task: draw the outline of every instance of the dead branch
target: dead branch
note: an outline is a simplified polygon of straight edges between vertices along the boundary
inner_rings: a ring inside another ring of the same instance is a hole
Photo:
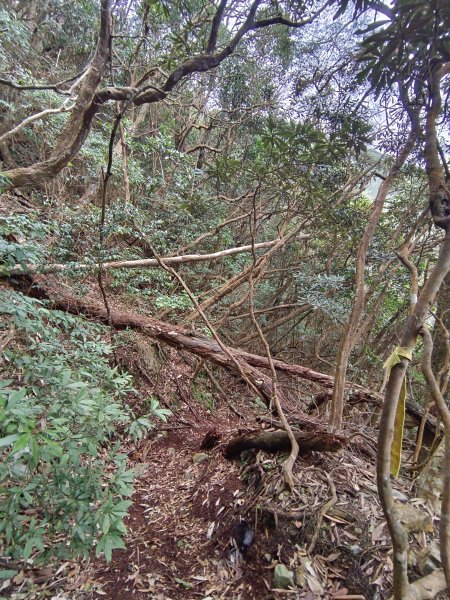
[[[38,120],[50,115],[63,113],[65,112],[69,112],[74,109],[74,105],[69,105],[63,104],[61,107],[53,109],[46,109],[29,117],[25,119],[20,123],[12,129],[0,136],[0,143],[19,132],[22,128],[37,120]]]
[[[195,262],[202,262],[220,259],[242,253],[252,252],[252,245],[246,245],[207,254],[194,254],[162,258],[165,264],[174,265]],[[72,264],[54,264],[37,268],[30,266],[24,269],[19,266],[15,267],[7,273],[11,275],[46,273],[48,274],[74,270],[82,271],[87,270],[92,270],[93,264],[77,263]],[[102,265],[103,270],[119,269],[152,268],[156,268],[160,265],[157,259],[139,259],[137,260],[104,262]],[[255,249],[270,248],[278,244],[279,239],[255,244]],[[298,239],[306,239],[310,237],[309,235],[301,235]]]
[[[320,529],[323,521],[324,516],[330,508],[336,504],[338,499],[335,486],[329,475],[325,473],[325,477],[330,489],[331,493],[331,498],[321,507],[313,536],[307,550],[307,554],[311,555],[314,549],[318,539],[320,533]]]
[[[238,374],[235,365],[213,339],[188,331],[178,326],[170,324],[145,316],[111,307],[111,326],[119,330],[130,328],[163,343],[181,350],[185,350],[221,366],[234,374]],[[27,293],[50,300],[50,307],[74,314],[84,315],[108,325],[108,316],[104,307],[98,302],[77,298],[63,287],[60,283],[48,276],[40,276],[31,281],[26,277],[24,288]],[[257,368],[269,369],[269,364],[267,358],[236,349],[229,348],[245,370],[247,376],[254,380],[269,407],[272,394],[272,380]],[[327,388],[333,388],[333,376],[320,373],[299,365],[292,365],[273,358],[273,364],[277,370],[314,382]],[[349,382],[348,386],[366,398],[371,399],[379,397],[377,393]],[[299,418],[302,424],[317,429],[319,426],[316,420],[308,415],[299,413]]]
[[[284,429],[289,439],[291,447],[289,456],[283,466],[284,480],[292,493],[294,489],[294,483],[293,468],[299,452],[299,446],[291,427],[284,413],[278,393],[277,382],[277,376],[270,347],[258,322],[254,312],[254,289],[253,270],[249,275],[249,310],[253,324],[256,330],[258,336],[264,347],[269,364],[272,380],[273,397],[272,400]],[[251,231],[252,235],[253,255],[253,266],[255,266],[257,261],[254,247],[255,243],[254,239],[256,226],[256,208],[255,204],[256,192],[253,198],[253,209]]]

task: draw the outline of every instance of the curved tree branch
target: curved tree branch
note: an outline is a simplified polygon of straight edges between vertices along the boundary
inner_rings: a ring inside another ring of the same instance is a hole
[[[101,0],[101,11],[100,30],[96,52],[84,76],[80,79],[77,98],[74,104],[72,112],[56,143],[55,147],[48,159],[30,166],[5,171],[1,174],[10,183],[9,187],[12,188],[42,183],[55,176],[63,169],[78,152],[87,138],[93,118],[99,107],[94,100],[97,88],[103,77],[104,69],[109,57],[109,47],[112,0]]]
[[[249,9],[245,20],[227,45],[220,50],[214,52],[217,41],[218,31],[226,3],[222,0],[214,16],[205,53],[191,57],[171,72],[161,87],[146,86],[140,90],[133,87],[109,87],[98,89],[103,76],[105,66],[109,58],[111,32],[110,28],[112,0],[101,0],[101,23],[96,52],[86,73],[81,80],[77,98],[72,114],[60,135],[54,150],[48,159],[30,166],[13,169],[2,172],[2,176],[7,180],[9,189],[42,183],[58,175],[62,170],[76,155],[84,143],[90,131],[93,119],[101,106],[108,101],[119,101],[130,100],[134,106],[163,101],[180,81],[194,73],[206,72],[217,67],[232,54],[243,37],[251,31],[277,24],[281,24],[291,27],[301,27],[311,22],[328,6],[329,2],[309,18],[296,22],[280,17],[258,21],[254,19],[262,0],[254,0]]]
[[[71,111],[74,107],[74,105],[67,106],[64,104],[60,108],[50,109],[46,109],[29,117],[25,119],[11,130],[7,132],[0,136],[0,143],[19,132],[22,128],[37,120],[41,119],[49,115],[58,114]]]

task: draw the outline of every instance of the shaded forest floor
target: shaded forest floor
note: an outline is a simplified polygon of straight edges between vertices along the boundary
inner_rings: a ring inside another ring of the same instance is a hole
[[[284,488],[280,470],[286,455],[269,455],[263,452],[247,451],[236,461],[227,461],[223,455],[224,445],[237,433],[250,431],[249,426],[270,429],[270,421],[256,422],[264,413],[249,397],[229,398],[246,419],[240,419],[216,394],[188,386],[194,371],[187,358],[170,349],[153,389],[174,412],[168,423],[157,423],[154,431],[145,439],[124,449],[137,476],[133,502],[127,522],[126,550],[115,550],[110,564],[102,558],[86,563],[67,562],[58,569],[33,570],[23,573],[8,590],[16,598],[152,599],[261,600],[278,598],[372,600],[388,598],[392,568],[392,550],[376,492],[373,446],[368,439],[358,440],[336,454],[314,454],[298,459],[294,472],[297,480],[296,492],[291,496]],[[426,516],[426,525],[418,525],[411,548],[421,572],[426,571],[433,544],[429,530],[432,521],[422,500],[414,498],[409,481],[398,481],[396,493],[399,502],[408,500]],[[292,572],[293,580],[288,589],[276,588],[274,573],[277,564],[283,564]],[[201,446],[206,434],[213,431],[221,438],[213,449],[203,450]],[[230,375],[224,373],[220,383],[227,390],[237,386]],[[249,530],[254,537],[248,550],[242,544],[242,533]],[[368,430],[368,434],[375,442],[375,433]]]

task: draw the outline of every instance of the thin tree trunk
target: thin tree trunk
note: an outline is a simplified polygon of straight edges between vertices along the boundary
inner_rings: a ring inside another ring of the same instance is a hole
[[[417,126],[414,120],[409,137],[398,157],[388,174],[381,184],[374,202],[369,220],[367,224],[357,252],[356,265],[356,286],[354,302],[350,317],[340,343],[336,361],[335,382],[331,404],[330,424],[333,430],[337,431],[341,429],[344,404],[345,382],[349,358],[356,342],[355,338],[365,306],[365,276],[366,256],[382,211],[387,195],[399,172],[413,148],[417,135]]]

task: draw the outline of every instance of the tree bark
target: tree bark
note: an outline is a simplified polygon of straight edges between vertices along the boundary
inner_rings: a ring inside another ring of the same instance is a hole
[[[291,449],[291,443],[286,431],[261,431],[247,434],[234,438],[229,442],[225,448],[224,453],[225,458],[232,459],[238,457],[242,451],[252,449],[259,449],[270,453],[283,452],[289,452]],[[313,451],[324,452],[336,452],[346,444],[346,438],[328,433],[305,432],[293,431],[294,435],[299,447],[299,454],[306,454]]]
[[[77,99],[70,116],[57,141],[53,151],[48,159],[27,167],[22,167],[5,171],[1,174],[9,181],[9,187],[14,188],[42,183],[57,175],[79,151],[84,143],[89,133],[92,121],[99,107],[95,100],[96,90],[103,77],[104,69],[109,57],[109,48],[112,0],[101,0],[101,12],[100,29],[96,51],[88,70],[80,79]]]
[[[397,520],[390,478],[390,467],[391,461],[390,454],[394,433],[394,426],[398,402],[402,385],[409,363],[408,359],[402,358],[400,362],[392,368],[386,389],[385,398],[380,424],[377,464],[377,484],[379,495],[394,547],[394,600],[401,600],[407,597],[408,584],[408,574],[407,559],[408,543],[407,532],[401,523]],[[428,315],[429,311],[439,289],[450,269],[450,233],[448,233],[442,243],[438,260],[420,295],[414,310],[407,321],[400,346],[411,351],[414,349],[419,332]]]
[[[111,307],[111,326],[119,330],[128,328],[139,331],[156,340],[181,350],[185,350],[221,366],[234,374],[238,374],[235,365],[215,341],[208,337],[190,332],[180,327],[130,312],[116,309]],[[49,277],[40,276],[33,279],[24,277],[24,289],[35,296],[48,299],[52,308],[75,314],[85,315],[108,325],[108,314],[102,303],[77,298],[64,290],[57,281]],[[270,369],[268,358],[236,349],[229,349],[244,368],[246,373],[259,389],[268,405],[272,397],[272,386],[271,379],[259,370],[259,368]],[[333,377],[302,366],[289,364],[273,358],[274,367],[279,371],[314,382],[326,388],[332,389],[334,381]],[[347,385],[356,394],[368,400],[381,399],[377,393],[347,381]],[[300,412],[302,421],[307,425],[316,428],[318,424],[316,420],[306,414]]]
[[[411,133],[388,174],[381,184],[373,204],[372,210],[357,252],[356,263],[356,287],[353,307],[343,336],[340,344],[336,360],[335,383],[331,404],[330,423],[333,430],[337,431],[341,429],[344,404],[345,383],[349,358],[354,347],[357,342],[357,333],[365,307],[365,270],[367,253],[381,215],[387,195],[406,160],[414,146],[417,135],[417,117],[411,123]],[[363,331],[359,331],[360,336]]]
[[[175,265],[196,262],[202,262],[215,260],[235,255],[241,253],[251,252],[255,249],[269,248],[278,244],[279,239],[255,244],[254,246],[248,245],[232,248],[208,254],[195,254],[165,257],[161,259],[170,266]],[[92,264],[78,263],[73,264],[53,264],[37,268],[30,266],[25,269],[17,266],[8,271],[8,275],[12,275],[46,273],[46,274],[57,273],[71,270],[88,271],[98,267]],[[157,259],[136,259],[138,260],[118,261],[105,262],[101,265],[103,270],[120,269],[149,268],[158,268],[159,264]],[[306,235],[298,237],[301,239],[310,237]]]

